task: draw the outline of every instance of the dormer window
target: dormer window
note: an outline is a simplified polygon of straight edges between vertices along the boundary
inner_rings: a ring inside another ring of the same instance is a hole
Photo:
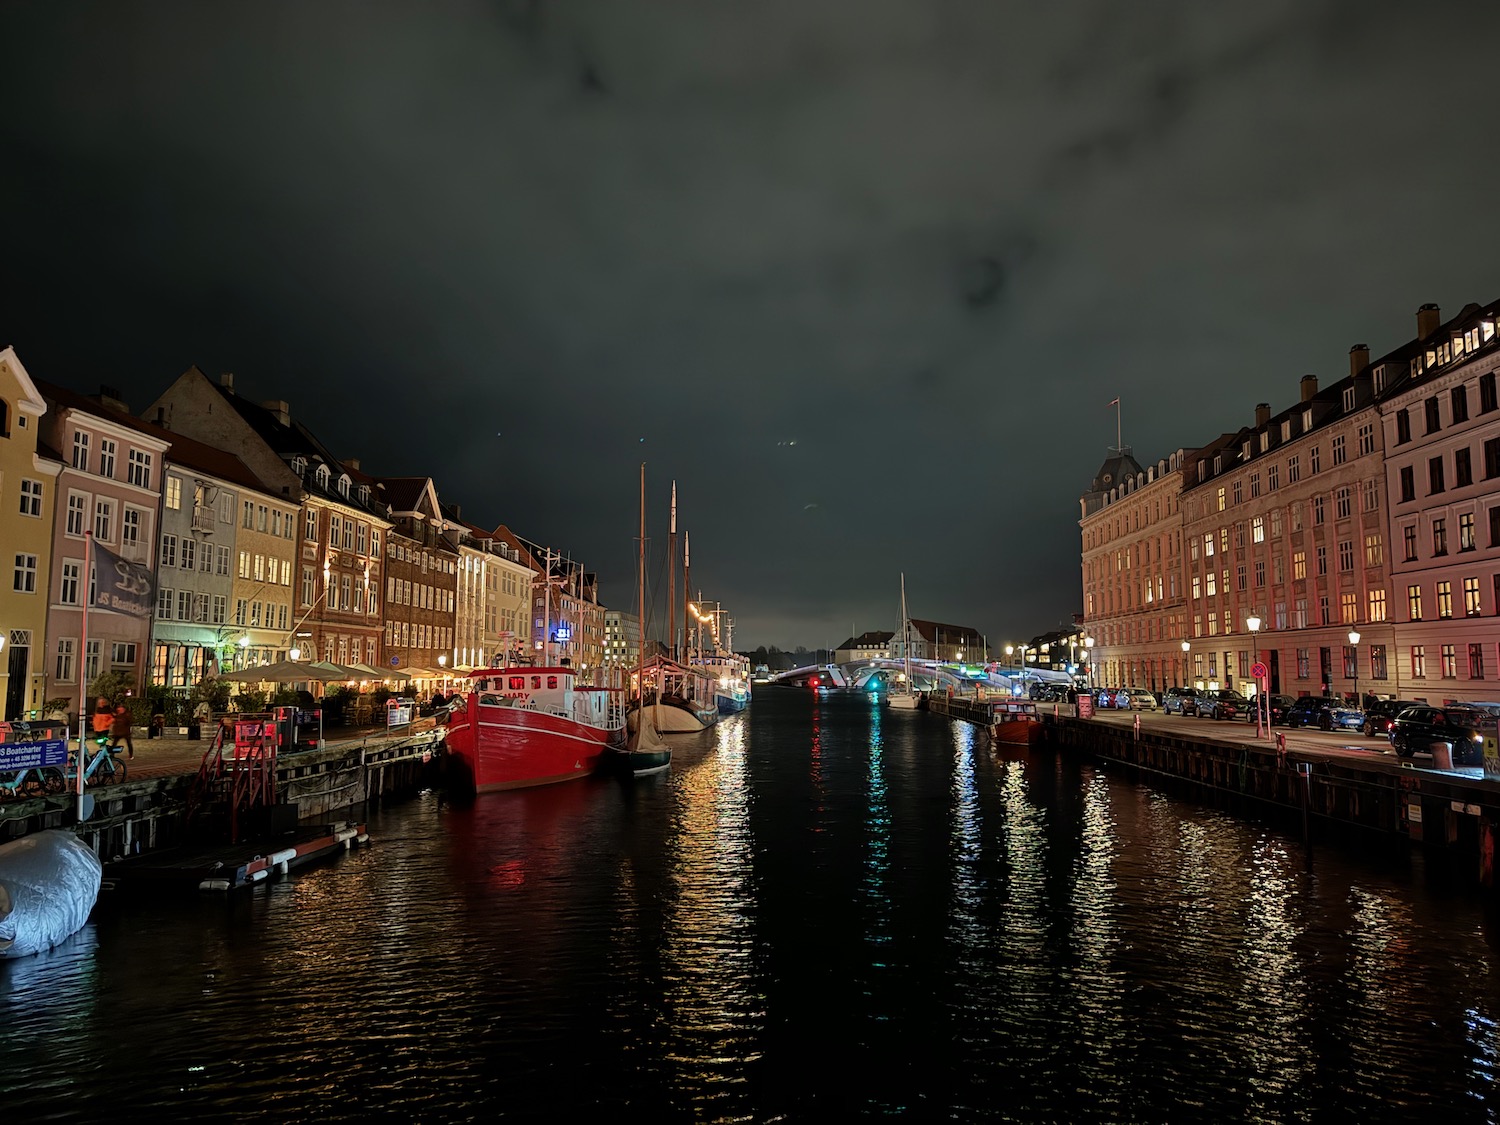
[[[1381,365],[1374,370],[1372,378],[1373,393],[1377,395],[1382,394],[1385,388],[1386,374],[1385,366]]]
[[[1270,435],[1268,431],[1264,431],[1259,434],[1259,444],[1260,452],[1265,452],[1269,449]]]
[[[1281,422],[1281,440],[1285,442],[1289,441],[1291,437],[1291,419],[1286,419]]]
[[[1222,455],[1216,455],[1214,459],[1214,471],[1215,475],[1219,474],[1222,470]]]
[[[361,504],[368,504],[370,495],[370,490],[368,485],[362,485],[358,488],[358,498]]]
[[[1311,407],[1304,410],[1302,417],[1302,427],[1304,433],[1310,432],[1313,427],[1313,413]]]
[[[1252,452],[1252,448],[1251,441],[1247,439],[1242,445],[1242,449],[1241,453],[1242,459],[1247,461],[1250,459]]]
[[[341,474],[338,483],[338,490],[341,495],[346,498],[349,496],[351,481],[349,477],[345,474]]]
[[[1351,385],[1343,390],[1343,409],[1347,412],[1352,411],[1355,407],[1356,394],[1355,387]]]
[[[305,476],[307,465],[306,457],[299,455],[292,458],[291,465],[292,472],[300,479]]]
[[[315,478],[318,488],[327,489],[329,480],[329,468],[324,464],[319,464],[315,471]]]
[[[1486,320],[1482,322],[1480,327],[1482,341],[1487,343],[1495,336],[1495,326],[1494,322]]]

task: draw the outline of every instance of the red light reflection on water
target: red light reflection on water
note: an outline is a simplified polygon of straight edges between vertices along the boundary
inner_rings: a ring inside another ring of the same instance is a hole
[[[520,888],[525,882],[526,875],[524,860],[511,860],[495,865],[489,869],[490,881],[491,885],[497,889],[506,890]]]

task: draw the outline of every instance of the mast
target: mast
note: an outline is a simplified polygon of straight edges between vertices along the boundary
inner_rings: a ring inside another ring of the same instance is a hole
[[[907,612],[906,598],[904,584],[904,572],[901,572],[901,607],[903,626],[903,648],[905,665],[904,671],[908,692],[911,688],[910,635],[909,618]]]
[[[691,594],[689,585],[690,577],[690,563],[689,536],[684,530],[684,579],[683,583],[685,604],[684,609],[684,647],[683,660],[684,664],[690,664],[690,655],[688,648],[690,621]]]
[[[642,461],[640,468],[640,516],[638,572],[638,645],[636,678],[637,684],[637,699],[643,701],[644,696],[643,668],[644,663],[645,603],[645,463]]]
[[[668,585],[667,600],[669,612],[667,651],[669,658],[675,659],[677,655],[675,625],[675,589],[674,582],[676,522],[677,511],[676,498],[676,482],[672,481],[668,546]],[[685,617],[684,624],[685,632],[687,623]]]

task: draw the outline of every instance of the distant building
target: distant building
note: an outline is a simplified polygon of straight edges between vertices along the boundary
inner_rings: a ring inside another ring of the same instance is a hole
[[[844,663],[877,659],[892,659],[892,640],[895,635],[892,631],[868,631],[856,637],[852,636],[836,648],[834,655],[834,663]]]
[[[989,656],[985,636],[972,628],[911,618],[910,623],[911,659],[981,663]],[[905,659],[904,641],[892,634],[891,659]]]
[[[603,664],[606,670],[632,667],[637,659],[640,640],[640,625],[638,616],[622,611],[605,609],[604,614],[604,645]]]

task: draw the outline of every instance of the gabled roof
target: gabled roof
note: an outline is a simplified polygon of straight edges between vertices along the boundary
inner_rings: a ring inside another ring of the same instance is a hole
[[[112,423],[138,432],[143,436],[157,442],[164,442],[170,445],[175,438],[170,432],[151,425],[126,412],[120,411],[93,398],[64,387],[44,381],[36,381],[34,385],[41,393],[45,399],[63,409],[71,409],[90,414]]]
[[[218,478],[271,496],[276,496],[238,457],[228,452],[162,428],[160,433],[171,441],[171,449],[165,454],[167,463],[204,473]],[[295,502],[286,497],[279,498],[295,506]],[[160,429],[152,425],[150,429]]]
[[[45,413],[47,406],[43,396],[16,354],[13,346],[8,346],[0,351],[0,364],[8,368],[16,378],[21,394],[19,402],[38,415]]]
[[[895,634],[891,631],[867,631],[856,637],[851,637],[835,648],[839,650],[851,650],[857,648],[866,648],[883,647],[891,641]]]
[[[980,638],[981,634],[972,628],[911,618],[910,623],[911,629],[925,640],[936,643],[940,629],[945,643],[954,643]]]

